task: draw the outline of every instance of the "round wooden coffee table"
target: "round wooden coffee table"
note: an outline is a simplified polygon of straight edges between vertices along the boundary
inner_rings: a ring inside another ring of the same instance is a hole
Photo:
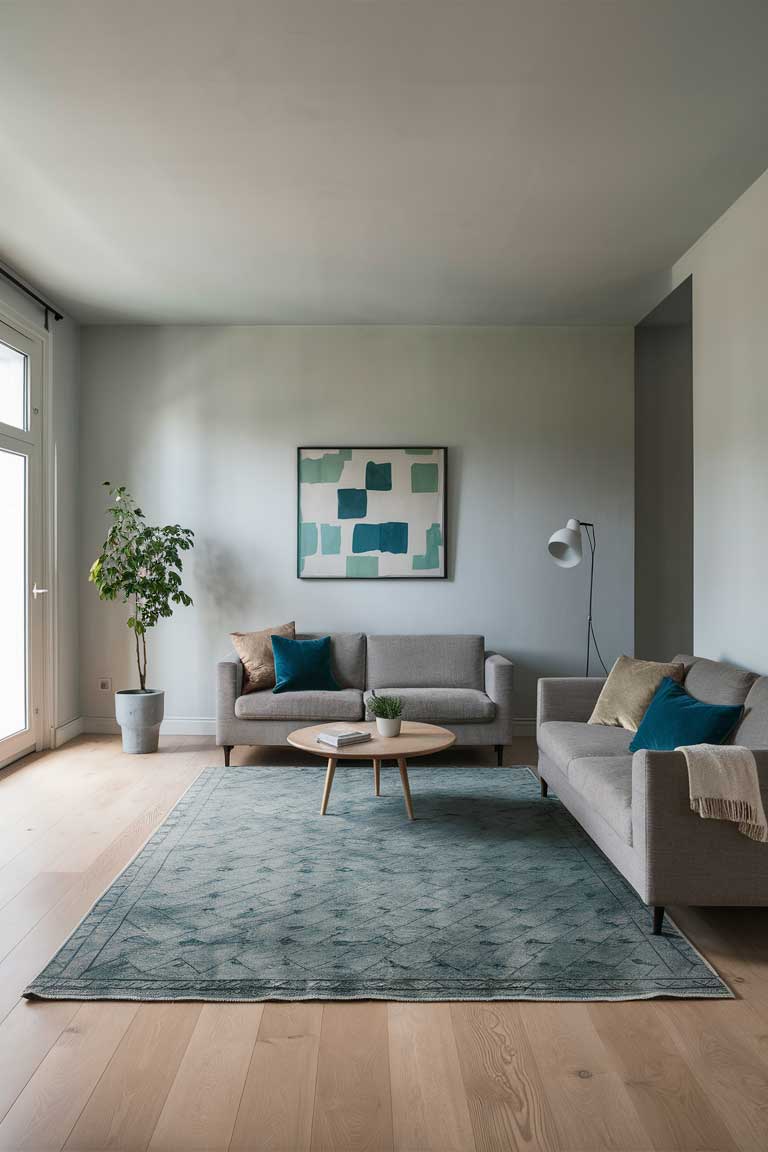
[[[373,760],[375,796],[380,796],[380,769],[382,759],[395,759],[398,763],[408,818],[414,820],[414,815],[407,771],[407,759],[431,754],[449,747],[455,742],[455,735],[444,728],[426,723],[403,721],[400,736],[388,738],[379,736],[375,722],[333,723],[319,724],[295,730],[287,738],[289,744],[304,751],[327,758],[327,769],[320,813],[326,814],[337,762],[342,759],[369,759]],[[372,740],[337,749],[318,741],[318,733],[351,728],[367,730],[372,733]]]

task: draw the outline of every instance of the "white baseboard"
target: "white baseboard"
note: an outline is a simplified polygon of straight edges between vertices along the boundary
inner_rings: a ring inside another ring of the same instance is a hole
[[[215,735],[216,727],[215,718],[190,717],[166,717],[161,726],[161,733],[165,735]]]
[[[514,725],[514,733],[516,737],[527,738],[533,738],[535,735],[535,730],[536,722],[535,718],[516,718],[513,723]]]
[[[161,735],[188,735],[192,736],[215,735],[216,725],[215,718],[199,717],[166,717],[161,726]],[[64,738],[69,739],[83,732],[91,734],[119,734],[120,730],[114,718],[106,717],[82,717],[63,728],[68,729],[74,725],[81,725]],[[530,738],[535,735],[535,719],[519,718],[514,721],[515,737]],[[65,741],[58,738],[58,732],[65,730],[61,729],[57,731],[57,746]]]
[[[83,732],[87,734],[120,734],[120,729],[114,717],[99,717],[85,716],[83,719]]]
[[[54,748],[60,747],[67,742],[82,734],[85,730],[84,725],[84,718],[81,715],[68,722],[55,728],[54,733]]]
[[[215,735],[215,718],[189,717],[166,717],[163,721],[161,727],[161,735]],[[90,734],[120,734],[120,729],[114,717],[83,717],[82,722],[83,726],[81,730]]]

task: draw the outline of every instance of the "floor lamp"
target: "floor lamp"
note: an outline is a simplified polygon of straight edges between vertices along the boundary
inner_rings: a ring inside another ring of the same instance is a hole
[[[548,550],[555,563],[562,567],[569,568],[580,564],[583,557],[581,528],[583,528],[590,546],[590,571],[586,647],[586,660],[585,675],[589,676],[591,644],[594,643],[595,650],[606,675],[608,670],[601,656],[593,628],[592,615],[596,538],[595,523],[582,521],[575,518],[569,518],[565,527],[553,533],[548,542]]]

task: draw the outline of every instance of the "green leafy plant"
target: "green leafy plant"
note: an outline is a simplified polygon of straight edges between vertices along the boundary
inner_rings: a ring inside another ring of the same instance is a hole
[[[401,698],[395,697],[377,696],[374,690],[369,700],[369,707],[374,717],[385,719],[396,719],[402,716],[403,707]]]
[[[177,524],[160,527],[146,524],[144,513],[124,486],[112,486],[110,482],[104,482],[112,502],[107,511],[111,524],[100,554],[90,568],[89,579],[96,587],[101,600],[115,600],[119,598],[133,607],[126,624],[135,633],[136,655],[141,692],[146,690],[147,666],[146,632],[161,619],[172,615],[174,605],[192,605],[192,599],[181,587],[182,553],[193,547],[193,531]]]

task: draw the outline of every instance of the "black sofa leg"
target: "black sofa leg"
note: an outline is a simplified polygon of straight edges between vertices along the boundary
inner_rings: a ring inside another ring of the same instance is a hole
[[[223,747],[224,759],[224,763],[226,767],[230,767],[230,757],[233,746],[224,745]]]
[[[661,935],[664,915],[665,911],[665,906],[654,906],[653,913],[653,935]]]
[[[546,780],[542,777],[540,777],[540,786],[541,794],[542,798],[546,798],[548,794],[548,784]]]
[[[497,760],[497,766],[502,767],[503,763],[503,759],[504,745],[500,744],[496,744],[495,748]]]

